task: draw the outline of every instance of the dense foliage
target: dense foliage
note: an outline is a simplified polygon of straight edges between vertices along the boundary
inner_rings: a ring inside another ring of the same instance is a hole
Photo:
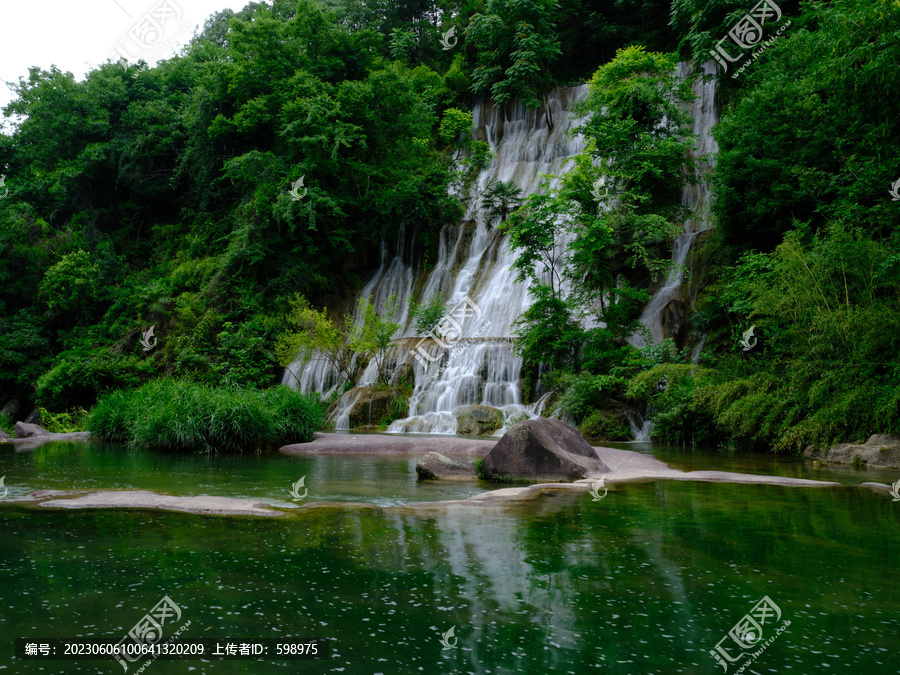
[[[633,2],[574,0],[506,3],[356,0],[274,0],[212,15],[182,55],[149,68],[145,63],[104,63],[79,82],[69,73],[34,68],[14,86],[17,97],[3,112],[15,122],[12,134],[0,136],[0,174],[5,177],[0,213],[0,401],[16,398],[57,411],[91,404],[106,390],[132,387],[165,374],[214,385],[270,386],[281,374],[274,348],[297,293],[316,307],[334,306],[357,289],[375,264],[378,240],[394,238],[402,223],[416,229],[425,260],[434,260],[438,228],[460,217],[459,201],[448,196],[449,185],[464,189],[489,159],[487,144],[472,137],[469,107],[488,73],[511,96],[527,91],[540,98],[551,85],[585,78],[593,66],[580,56],[606,53],[633,37],[653,13],[658,43],[674,43],[661,12],[651,12],[648,2],[632,17]],[[139,340],[153,326],[159,346],[146,352]],[[498,30],[505,48],[494,54],[484,41]],[[534,53],[514,55],[524,29]],[[442,49],[442,40],[452,27],[454,49]],[[607,36],[601,41],[593,35],[601,23]]]
[[[578,110],[589,121],[574,131],[586,137],[586,149],[555,189],[547,180],[539,193],[530,196],[510,218],[507,228],[514,248],[520,252],[514,266],[519,272],[519,281],[527,281],[536,302],[519,318],[517,350],[534,370],[539,364],[552,369],[544,384],[561,387],[565,391],[556,408],[579,421],[591,416],[606,401],[614,383],[621,391],[624,375],[642,367],[626,340],[638,330],[641,305],[651,297],[646,288],[649,278],[666,273],[671,266],[664,246],[678,230],[685,214],[679,198],[682,175],[693,176],[694,161],[689,154],[694,139],[685,105],[694,98],[688,82],[676,79],[674,57],[634,47],[620,51],[614,60],[598,69],[591,82],[590,93],[579,103]],[[588,401],[575,392],[580,389],[605,393]],[[622,409],[620,405],[618,430],[622,428]]]
[[[628,344],[653,283],[668,272],[672,238],[685,218],[680,187],[695,178],[689,85],[674,75],[678,59],[700,64],[756,2],[731,0],[419,0],[275,0],[213,15],[181,55],[155,66],[107,62],[78,83],[70,73],[33,68],[15,87],[17,98],[3,111],[15,124],[0,142],[0,404],[20,398],[22,414],[39,405],[63,428],[78,426],[79,411],[101,400],[90,421],[103,438],[207,450],[231,443],[216,425],[176,433],[134,417],[140,390],[156,425],[176,411],[162,396],[179,396],[201,414],[230,407],[239,386],[258,406],[281,375],[281,364],[311,347],[330,354],[345,380],[352,381],[351,363],[373,359],[382,381],[394,307],[361,306],[361,323],[334,321],[374,267],[379,243],[409,227],[426,266],[435,260],[439,228],[462,217],[460,199],[492,157],[468,110],[479,95],[539,108],[551,86],[590,81],[590,93],[580,104],[585,151],[561,178],[524,200],[513,183],[496,182],[478,197],[494,228],[518,248],[517,270],[537,301],[517,322],[530,385],[559,390],[556,410],[595,438],[622,438],[634,413],[654,416],[656,438],[682,443],[739,443],[787,451],[900,430],[900,205],[888,191],[900,175],[900,2],[893,0],[784,1],[763,31],[772,42],[719,75],[718,155],[710,172],[713,229],[698,237],[690,264],[690,335],[638,350]],[[281,443],[257,406],[227,414],[261,433],[243,447]],[[436,300],[411,308],[419,334],[427,333],[447,308]],[[738,340],[752,326],[760,344],[745,352]],[[690,363],[690,350],[703,340],[699,363]]]
[[[518,348],[532,368],[549,368],[543,383],[562,392],[554,409],[581,425],[585,435],[616,440],[627,418],[650,414],[654,421],[653,437],[673,443],[736,443],[788,452],[900,430],[900,209],[888,189],[900,175],[900,153],[895,142],[900,82],[900,3],[839,0],[833,3],[781,4],[781,26],[793,15],[792,29],[773,41],[740,79],[723,78],[720,88],[727,103],[713,132],[721,150],[711,173],[714,232],[701,237],[692,265],[702,273],[692,281],[697,293],[688,345],[705,340],[699,365],[687,363],[687,351],[670,341],[641,351],[613,348],[636,329],[634,309],[647,297],[639,278],[628,270],[637,262],[651,272],[663,257],[650,245],[669,234],[665,226],[680,222],[677,174],[694,169],[680,161],[691,135],[671,104],[680,98],[663,76],[673,68],[653,67],[654,55],[633,47],[598,69],[581,111],[594,113],[583,130],[589,147],[562,181],[562,188],[531,197],[512,219],[511,237],[521,251],[517,264],[530,279],[537,301],[521,318]],[[717,0],[679,0],[672,5],[673,26],[682,26],[682,55],[705,62],[708,50],[750,7]],[[590,193],[598,202],[617,200],[587,227],[582,204],[589,204],[588,184],[601,172]],[[557,247],[565,228],[581,230],[566,251]],[[738,340],[752,328],[760,342],[748,350]],[[601,328],[584,329],[583,316],[595,318]],[[564,268],[571,277],[573,292],[563,291]],[[544,280],[529,272],[542,262]],[[669,134],[661,118],[676,128]]]
[[[242,452],[276,448],[289,443],[308,442],[324,422],[321,404],[313,398],[282,386],[259,390],[234,386],[213,387],[164,377],[135,389],[112,392],[99,400],[87,421],[88,430],[94,438],[137,446],[160,448],[180,452]]]

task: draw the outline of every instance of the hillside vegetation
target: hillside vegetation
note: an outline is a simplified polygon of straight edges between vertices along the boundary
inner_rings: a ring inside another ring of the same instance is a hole
[[[728,0],[507,0],[386,3],[373,0],[275,0],[213,15],[182,54],[155,66],[106,62],[78,83],[70,73],[33,69],[16,84],[16,99],[2,111],[15,125],[0,141],[0,173],[9,192],[0,201],[0,406],[12,398],[59,414],[99,405],[91,423],[106,437],[154,445],[150,431],[124,423],[136,391],[160,401],[175,390],[211,411],[241,391],[260,411],[270,396],[297,412],[300,436],[322,422],[317,405],[264,392],[280,382],[285,345],[307,344],[297,332],[297,312],[344,307],[377,264],[379,242],[395,238],[402,227],[417,228],[418,256],[433,266],[440,227],[459,220],[463,208],[447,189],[470,180],[489,158],[485,144],[472,139],[470,106],[479,96],[540,107],[551,87],[590,81],[584,151],[559,186],[511,206],[496,197],[497,229],[517,246],[522,283],[528,283],[538,302],[519,320],[519,345],[533,386],[541,366],[544,385],[561,390],[557,408],[597,439],[622,437],[628,411],[654,409],[656,438],[676,443],[741,444],[786,452],[900,430],[900,199],[889,192],[900,174],[900,0],[784,1],[764,25],[765,51],[738,73],[750,53],[719,74],[720,123],[713,132],[721,149],[711,173],[714,229],[702,236],[692,256],[694,301],[687,340],[638,351],[628,346],[652,277],[666,272],[672,234],[685,216],[678,187],[695,168],[685,152],[694,140],[683,112],[690,91],[672,75],[677,60],[700,64],[754,4]],[[568,253],[579,293],[567,295],[532,274],[547,238],[567,228],[580,234]],[[217,447],[201,429],[159,445],[204,450]],[[259,421],[264,440],[245,438],[247,447],[268,447],[294,432]],[[739,341],[752,325],[759,343],[746,352]],[[689,364],[688,349],[704,340],[700,363]],[[159,344],[148,350],[140,340],[152,325]],[[440,42],[452,27],[459,42],[448,50]],[[598,179],[611,210],[598,211]],[[603,322],[604,328],[583,329],[586,315]]]

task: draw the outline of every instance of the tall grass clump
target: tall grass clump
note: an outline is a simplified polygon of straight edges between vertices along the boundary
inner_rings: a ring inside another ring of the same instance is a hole
[[[128,418],[133,400],[132,393],[124,390],[117,390],[99,399],[86,421],[87,428],[91,435],[99,439],[115,442],[127,442],[130,438],[128,431],[129,427]]]
[[[88,419],[88,431],[97,439],[129,443],[133,447],[151,447],[181,452],[237,452],[275,448],[288,443],[309,441],[325,421],[321,405],[313,399],[283,386],[262,390],[235,386],[217,387],[175,379],[161,379],[150,382],[135,390],[114,392],[100,399]]]

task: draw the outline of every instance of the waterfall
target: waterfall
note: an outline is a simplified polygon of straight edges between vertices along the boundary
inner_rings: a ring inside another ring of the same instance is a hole
[[[683,224],[683,232],[673,241],[672,258],[673,265],[662,287],[654,293],[642,313],[640,320],[652,336],[652,343],[658,343],[668,337],[674,337],[676,330],[664,324],[666,311],[671,311],[673,304],[680,303],[683,317],[688,307],[682,298],[685,266],[689,252],[698,234],[710,228],[709,207],[709,190],[704,178],[710,167],[701,162],[697,167],[699,181],[696,185],[685,184],[682,190],[681,204],[689,210],[691,215]],[[697,137],[697,149],[690,154],[697,159],[709,153],[717,153],[718,147],[710,132],[717,119],[715,104],[715,80],[710,77],[709,81],[698,80],[692,88],[697,97],[692,103],[693,130]],[[683,79],[690,75],[692,66],[690,62],[680,62],[676,73]],[[640,348],[647,344],[643,335],[636,333],[627,340],[634,346]],[[704,64],[703,75],[715,75],[716,66],[712,61]]]
[[[377,306],[394,292],[399,298],[401,328],[394,334],[395,345],[386,358],[394,378],[411,366],[415,379],[407,417],[391,424],[387,431],[453,434],[456,430],[455,410],[475,403],[502,410],[505,426],[516,420],[540,416],[551,394],[542,390],[536,403],[524,403],[521,385],[522,358],[513,353],[513,323],[532,303],[525,283],[515,283],[516,273],[510,269],[515,259],[508,237],[490,231],[480,206],[483,191],[493,181],[512,181],[521,189],[523,198],[537,192],[544,173],[559,176],[567,170],[566,161],[584,151],[583,137],[566,133],[583,122],[570,112],[572,104],[588,92],[588,84],[551,90],[546,100],[556,125],[548,128],[544,109],[532,110],[515,101],[503,106],[478,102],[472,110],[477,137],[487,142],[495,155],[489,166],[478,175],[464,201],[466,213],[462,223],[444,226],[439,233],[438,258],[415,297],[421,302],[436,296],[446,299],[450,307],[467,305],[470,316],[460,323],[459,339],[449,350],[432,339],[420,339],[407,309],[421,271],[414,259],[415,232],[410,237],[403,226],[391,251],[383,243],[380,265],[358,296],[372,297]],[[307,364],[291,363],[281,382],[304,391],[333,392],[338,385],[338,376],[326,361],[314,359]],[[694,105],[695,130],[700,136],[700,155],[715,147],[708,131],[714,121],[714,85],[697,84],[695,90],[701,97]],[[683,273],[671,275],[645,309],[643,319],[657,341],[663,337],[661,314],[681,287]],[[684,223],[685,232],[673,245],[673,260],[683,265],[696,234],[706,228],[702,216]],[[350,429],[349,412],[362,394],[355,389],[345,394],[329,417],[338,429]],[[705,184],[685,188],[684,203],[700,214],[708,203]],[[377,373],[372,363],[356,383],[357,388],[374,384]],[[567,234],[557,244],[566,248],[573,235]],[[686,77],[690,64],[680,64],[679,73]]]
[[[517,274],[510,269],[515,258],[507,238],[489,230],[480,206],[483,190],[494,180],[515,182],[525,197],[538,191],[542,174],[562,175],[567,160],[583,152],[584,142],[580,136],[570,137],[566,132],[580,121],[567,112],[573,102],[587,93],[587,85],[554,89],[547,99],[555,125],[548,129],[544,109],[530,110],[517,101],[503,106],[478,102],[472,110],[477,135],[488,143],[495,156],[488,167],[477,176],[465,201],[466,215],[462,223],[445,226],[439,233],[438,260],[423,283],[418,298],[426,301],[435,295],[446,299],[451,307],[467,297],[477,308],[482,320],[463,323],[460,341],[447,351],[430,339],[419,345],[435,362],[424,365],[410,356],[417,332],[407,312],[416,277],[412,252],[414,243],[402,229],[391,255],[383,244],[380,265],[358,296],[372,298],[377,305],[396,291],[403,314],[398,319],[402,325],[395,337],[398,346],[387,357],[393,371],[410,362],[414,368],[415,382],[408,417],[392,424],[387,431],[430,433],[456,433],[455,409],[476,403],[501,409],[507,421],[540,415],[550,395],[545,393],[535,404],[523,403],[521,385],[522,359],[512,353],[513,322],[532,303],[525,285],[513,282]],[[333,392],[339,378],[328,363],[315,358],[307,364],[291,363],[281,383],[306,391]],[[348,392],[329,417],[338,429],[349,429],[348,413],[359,398],[359,392]],[[375,380],[374,365],[370,365],[356,386],[372,385]]]
[[[649,442],[654,423],[652,419],[645,419],[639,415],[637,420],[635,420],[630,417],[628,419],[629,425],[635,442]]]

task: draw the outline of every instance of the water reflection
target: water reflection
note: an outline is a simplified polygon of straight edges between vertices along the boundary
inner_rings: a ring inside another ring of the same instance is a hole
[[[866,668],[885,670],[898,646],[900,590],[895,572],[900,546],[896,510],[888,497],[853,488],[802,490],[771,486],[660,482],[614,486],[603,502],[592,502],[586,494],[550,493],[535,504],[486,507],[312,510],[282,522],[248,518],[206,518],[173,513],[121,512],[50,513],[17,507],[0,509],[0,572],[7,581],[0,589],[2,649],[11,648],[10,637],[119,634],[165,593],[174,599],[203,637],[326,637],[336,641],[332,662],[303,664],[304,672],[391,673],[638,673],[721,673],[708,651],[764,594],[776,601],[792,624],[748,671],[857,673]],[[154,672],[243,673],[295,671],[288,663],[156,661]],[[97,672],[96,664],[57,662],[45,670],[6,660],[13,672]],[[454,625],[458,646],[444,651],[439,637]]]

